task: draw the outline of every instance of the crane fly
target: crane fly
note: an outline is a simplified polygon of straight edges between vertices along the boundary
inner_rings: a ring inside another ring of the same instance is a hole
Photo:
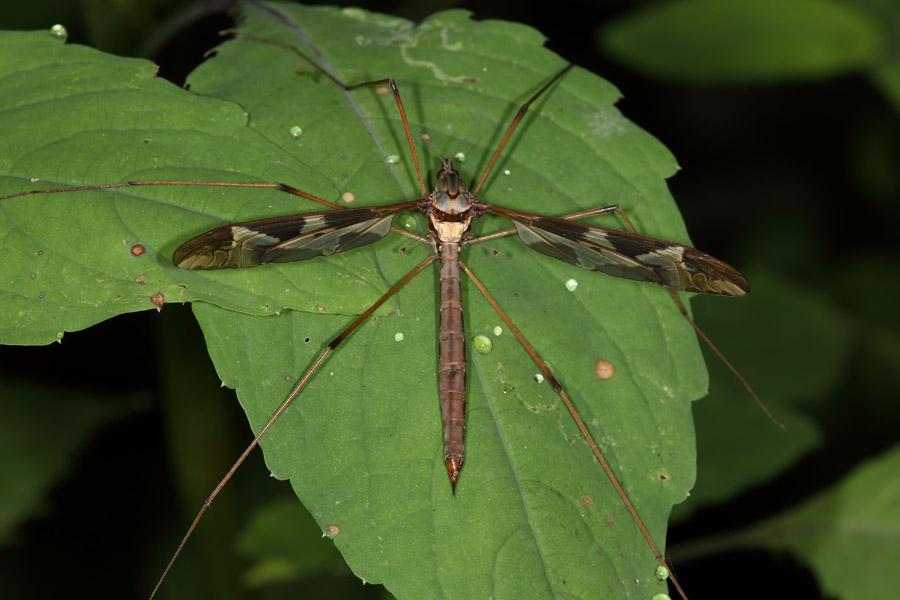
[[[276,189],[327,206],[331,210],[240,222],[218,227],[183,243],[171,258],[177,267],[193,270],[212,270],[253,267],[265,264],[300,261],[350,251],[380,240],[392,230],[392,218],[407,211],[419,211],[428,221],[428,234],[421,236],[398,230],[404,235],[431,246],[432,252],[332,341],[318,357],[206,501],[159,580],[156,591],[203,514],[229,478],[337,346],[403,286],[433,262],[440,264],[439,396],[443,425],[444,465],[454,494],[465,463],[465,344],[459,270],[465,273],[524,347],[561,399],[661,565],[667,565],[626,493],[555,376],[460,256],[463,247],[514,234],[530,249],[577,267],[639,282],[652,283],[668,289],[736,297],[748,292],[749,284],[739,272],[718,259],[684,245],[637,234],[622,210],[615,205],[557,217],[522,212],[481,201],[478,196],[501,154],[529,107],[572,69],[570,64],[553,75],[520,109],[505,132],[478,181],[471,192],[449,158],[441,158],[435,186],[430,193],[426,188],[411,130],[397,86],[392,78],[346,86],[293,46],[243,35],[239,38],[288,48],[344,89],[388,85],[397,107],[421,193],[419,198],[385,206],[343,208],[324,199],[284,184],[187,181],[140,181],[35,191],[7,196],[2,199],[29,194],[144,186],[219,186]],[[511,220],[514,229],[478,237],[470,233],[471,223],[487,214]],[[620,214],[631,231],[625,231],[586,224],[579,219],[607,213]]]
[[[264,219],[221,226],[185,242],[174,252],[173,263],[180,268],[206,270],[253,267],[269,263],[292,262],[344,252],[378,241],[390,231],[393,217],[402,212],[417,209],[427,217],[430,231],[428,240],[435,252],[410,274],[414,275],[436,259],[440,264],[440,344],[439,383],[445,451],[444,458],[451,485],[454,491],[464,460],[465,414],[465,341],[460,284],[460,252],[463,245],[473,242],[468,233],[472,221],[488,213],[511,219],[521,240],[532,249],[581,268],[636,281],[653,283],[675,290],[737,297],[749,292],[749,284],[739,272],[722,261],[687,246],[609,228],[587,225],[573,220],[523,213],[476,200],[481,183],[471,193],[450,160],[442,158],[434,191],[417,200],[379,207],[352,208]],[[483,183],[522,115],[549,86],[571,68],[569,64],[523,106],[482,177]],[[375,81],[375,86],[388,82],[395,96],[414,158],[416,153],[395,81]],[[619,211],[619,206],[603,207],[598,212]]]
[[[442,158],[434,190],[427,194],[415,145],[396,82],[392,79],[368,82],[352,87],[388,85],[396,102],[423,198],[380,207],[347,208],[229,224],[210,230],[182,244],[173,255],[173,264],[182,269],[212,270],[255,267],[269,263],[301,261],[348,251],[379,241],[390,231],[394,216],[409,210],[419,210],[428,220],[429,234],[416,240],[432,245],[434,251],[332,341],[255,438],[228,475],[238,466],[301,390],[331,351],[403,285],[435,260],[440,264],[439,394],[444,438],[444,462],[454,494],[465,458],[466,363],[460,276],[461,267],[534,359],[568,407],[602,466],[664,567],[669,569],[608,464],[565,394],[562,387],[486,289],[459,257],[463,245],[484,241],[470,238],[469,230],[473,220],[490,213],[511,220],[521,241],[536,251],[581,268],[631,280],[652,283],[674,290],[728,296],[742,296],[749,291],[749,283],[737,270],[718,259],[690,247],[629,232],[581,223],[573,219],[587,214],[558,218],[521,212],[479,201],[476,197],[507,142],[530,106],[572,68],[571,63],[558,72],[520,108],[472,193],[453,165],[452,159]],[[327,205],[326,201],[279,183],[277,188]],[[622,210],[616,205],[589,211],[592,215]],[[684,595],[675,578],[672,583]],[[266,40],[247,38],[257,42],[272,43]]]

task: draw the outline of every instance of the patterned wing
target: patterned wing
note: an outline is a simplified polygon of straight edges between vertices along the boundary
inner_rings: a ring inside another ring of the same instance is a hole
[[[238,223],[222,226],[202,234],[182,244],[173,254],[173,264],[182,269],[207,270],[251,267],[267,263],[300,261],[347,251],[377,241],[389,232],[393,215],[418,206],[419,200],[383,207],[367,207],[319,212]]]
[[[532,249],[581,268],[631,280],[649,282],[673,289],[714,295],[741,296],[749,292],[749,283],[736,269],[714,257],[684,245],[619,230],[589,225],[571,220],[527,214],[490,205],[484,205],[486,211],[509,218],[514,222],[520,239]]]

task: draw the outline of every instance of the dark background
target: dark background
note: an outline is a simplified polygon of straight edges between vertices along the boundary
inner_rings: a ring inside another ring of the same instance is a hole
[[[810,410],[822,429],[825,443],[779,476],[722,506],[704,509],[670,530],[671,563],[691,598],[821,597],[814,575],[795,556],[731,548],[692,560],[678,558],[679,545],[737,530],[803,500],[848,472],[862,459],[876,455],[897,440],[896,369],[866,347],[867,335],[900,332],[896,311],[898,198],[900,191],[900,127],[896,111],[862,73],[851,73],[804,82],[702,88],[650,79],[604,55],[598,42],[598,30],[644,3],[632,1],[525,3],[508,0],[476,2],[355,2],[351,4],[416,20],[443,8],[466,8],[479,17],[518,21],[539,28],[555,53],[613,82],[625,95],[618,105],[625,115],[665,143],[683,168],[669,183],[696,245],[743,270],[763,266],[828,305],[851,333],[839,373],[821,373],[832,383]],[[0,347],[2,376],[15,382],[39,383],[51,396],[56,388],[106,399],[121,415],[72,448],[69,466],[35,518],[21,525],[14,541],[0,549],[0,594],[7,598],[43,598],[82,595],[127,597],[145,595],[202,499],[251,437],[238,405],[221,390],[188,307],[166,306],[165,311],[126,315],[84,331],[67,334],[64,343],[42,348]],[[42,29],[64,22],[70,40],[119,54],[145,56],[160,65],[161,76],[180,83],[232,23],[225,11],[229,2],[136,2],[120,15],[100,2],[59,2],[29,2],[4,16],[4,29]],[[249,507],[291,492],[268,477],[260,456],[254,455],[224,496],[218,499],[204,525],[216,530],[187,555],[167,583],[164,597],[250,597],[235,583],[239,570],[230,551],[217,553],[244,524]],[[363,586],[338,562],[329,562],[323,570],[300,581],[255,592],[260,597],[382,596],[379,586]],[[777,333],[745,350],[748,356],[764,357],[790,343],[788,355],[807,353],[802,340],[785,341],[778,336],[779,321],[795,318],[790,313],[770,315],[764,329]],[[196,413],[190,432],[171,429],[181,410]],[[737,343],[755,323],[733,322],[725,336]],[[694,302],[700,326],[710,303]],[[210,474],[206,482],[184,475],[197,470]],[[47,422],[60,417],[48,404]],[[12,456],[26,448],[6,448]]]

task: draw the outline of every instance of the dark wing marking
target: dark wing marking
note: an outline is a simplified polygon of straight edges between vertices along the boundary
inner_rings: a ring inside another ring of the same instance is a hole
[[[485,204],[483,210],[512,219],[520,239],[532,249],[581,268],[631,280],[649,282],[673,289],[717,295],[741,296],[749,292],[749,283],[735,268],[709,255],[684,245],[619,230],[589,225],[571,220],[529,214]]]
[[[250,221],[222,226],[202,234],[182,244],[173,254],[173,264],[182,269],[207,270],[250,267],[273,262],[293,262],[347,251],[376,241],[386,235],[390,229],[392,217],[398,213],[418,206],[420,200],[382,207],[366,207],[318,212]]]

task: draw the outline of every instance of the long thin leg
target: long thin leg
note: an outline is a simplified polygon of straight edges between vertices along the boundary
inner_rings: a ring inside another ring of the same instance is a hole
[[[742,375],[731,363],[711,340],[691,318],[686,309],[673,290],[667,288],[668,292],[677,306],[682,315],[709,347],[745,388],[760,408],[776,426],[786,431],[786,426],[778,420]],[[615,211],[619,213],[631,232],[638,233],[624,210],[616,205],[596,210],[604,212],[610,212]],[[593,211],[586,211],[566,218],[580,218],[600,213]]]
[[[204,514],[218,494],[272,426],[293,401],[323,363],[329,354],[364,321],[388,299],[392,296],[410,280],[436,259],[433,254],[419,264],[391,288],[332,341],[328,345],[291,391],[286,398],[213,490],[202,506],[168,563],[149,597],[152,600]]]
[[[621,208],[617,205],[609,205],[611,206],[597,208],[570,214],[559,218],[570,220],[575,220],[585,218],[591,216],[613,212],[618,212],[624,216]],[[517,233],[517,229],[513,228],[493,233],[467,239],[466,244],[472,244],[482,242],[512,235]]]
[[[330,73],[296,46],[289,44],[241,34],[235,34],[236,38],[265,44],[289,50],[297,54],[313,67],[347,92],[364,87],[372,87],[385,84],[389,85],[399,112],[414,164],[423,198],[428,194],[422,175],[420,165],[403,104],[394,78],[389,78],[365,82],[349,85]]]
[[[337,210],[344,210],[344,207],[300,190],[286,184],[280,183],[217,182],[211,181],[188,181],[171,180],[167,181],[135,181],[119,183],[38,190],[31,190],[1,197],[0,201],[25,196],[40,194],[60,193],[133,187],[162,186],[193,186],[216,187],[253,188],[272,189],[298,196]],[[423,243],[430,243],[428,239],[405,230],[399,227],[393,226],[390,228],[397,233]]]
[[[494,166],[502,151],[505,147],[510,137],[530,107],[530,105],[566,73],[575,66],[570,63],[561,70],[528,100],[524,103],[509,126],[480,179],[472,192],[472,196],[477,196],[485,181]]]
[[[273,189],[299,196],[328,207],[339,210],[345,208],[339,205],[281,183],[189,181],[170,180],[168,181],[132,181],[128,182],[41,190],[32,190],[1,197],[0,201],[27,195],[110,189],[129,187],[152,186],[192,186],[254,188]],[[403,103],[394,78],[388,78],[348,85],[330,73],[296,46],[275,41],[235,33],[235,38],[269,45],[289,50],[297,54],[313,67],[347,92],[360,88],[384,85],[389,86],[398,109],[404,131],[413,160],[422,198],[428,197],[428,193],[423,177],[417,153]],[[421,237],[396,227],[391,227],[395,232],[422,242],[429,242],[426,238]],[[514,126],[507,133],[507,139]],[[553,79],[560,78],[562,72]],[[549,87],[549,82],[544,88]]]
[[[236,38],[265,44],[288,50],[295,53],[341,88],[348,92],[363,87],[372,87],[385,84],[389,85],[395,101],[414,164],[418,181],[423,198],[429,195],[423,177],[417,152],[403,103],[394,78],[388,78],[349,85],[330,73],[304,52],[294,45],[242,34],[235,34]],[[429,239],[411,233],[396,227],[391,228],[398,233],[424,243],[430,243]],[[532,102],[559,77],[573,65],[569,66],[558,74],[535,95],[528,103]],[[517,123],[517,121],[511,126],[488,168],[489,171],[501,149]],[[520,112],[524,115],[527,105]]]
[[[165,180],[161,181],[133,181],[117,183],[37,190],[30,190],[2,197],[0,200],[6,200],[18,197],[41,194],[61,193],[134,187],[161,186],[191,186],[214,187],[253,188],[273,189],[301,197],[334,209],[340,209],[345,208],[336,204],[282,183],[193,181]]]
[[[686,309],[673,290],[666,288],[682,315],[696,332],[743,386],[766,416],[778,427],[786,431],[786,426],[778,420],[769,408],[761,399],[749,383],[702,330],[689,315]],[[638,233],[625,212],[619,205],[611,205],[562,216],[561,219],[576,220],[591,216],[613,212],[619,213],[629,230],[634,233]],[[508,229],[467,240],[467,244],[478,243],[503,237],[517,233],[517,229]]]
[[[768,417],[773,423],[784,431],[787,430],[786,426],[776,418],[772,412],[752,388],[749,383],[724,355],[705,333],[699,327],[693,320],[673,290],[667,289],[669,293],[682,315],[696,332],[745,388],[752,397],[759,407]]]
[[[590,433],[559,382],[549,370],[547,366],[486,288],[464,262],[460,262],[460,266],[476,287],[494,309],[522,346],[542,372],[545,378],[564,402],[568,411],[612,484],[653,552],[659,564],[667,568],[670,574],[670,579],[682,598],[687,600],[686,596],[668,564],[665,560],[637,512]]]

